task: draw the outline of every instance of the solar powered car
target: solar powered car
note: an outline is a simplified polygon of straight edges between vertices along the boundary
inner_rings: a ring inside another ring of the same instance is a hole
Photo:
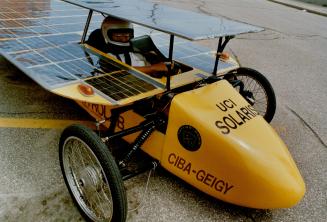
[[[95,119],[97,130],[92,130],[82,125],[72,125],[64,130],[59,141],[59,159],[65,182],[74,201],[85,218],[92,221],[125,221],[128,209],[124,181],[158,165],[205,193],[223,201],[247,207],[263,209],[291,207],[300,201],[305,192],[305,184],[286,146],[269,124],[274,115],[276,107],[275,95],[271,85],[264,75],[253,69],[242,67],[224,51],[227,43],[237,35],[262,31],[262,28],[220,17],[215,17],[174,8],[141,0],[109,0],[105,1],[73,0],[58,1],[46,0],[35,2],[27,0],[14,1],[4,0],[0,4],[0,53],[23,72],[48,91],[75,101]],[[137,52],[153,51],[168,66],[168,73],[159,78],[152,77],[87,43],[88,36],[107,15],[135,24],[135,37],[130,42]],[[195,40],[218,38],[217,50],[213,51],[194,43]]]

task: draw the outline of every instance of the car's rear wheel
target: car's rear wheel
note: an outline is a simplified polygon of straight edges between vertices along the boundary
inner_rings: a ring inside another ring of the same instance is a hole
[[[250,103],[259,114],[263,116],[266,121],[269,122],[273,119],[275,113],[276,107],[276,100],[274,91],[270,83],[264,75],[257,71],[249,68],[242,67],[228,73],[224,75],[224,78],[228,80],[240,80],[244,85],[244,89],[240,90],[240,94]]]
[[[59,151],[61,169],[64,177],[65,182],[74,201],[85,218],[90,221],[118,221],[122,222],[126,220],[127,210],[127,203],[125,191],[119,169],[114,159],[110,153],[107,147],[95,133],[86,127],[79,125],[72,125],[65,129],[60,138]]]

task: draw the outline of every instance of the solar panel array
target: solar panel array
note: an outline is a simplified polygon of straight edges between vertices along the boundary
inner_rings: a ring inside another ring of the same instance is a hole
[[[86,82],[94,87],[106,95],[115,100],[120,100],[153,90],[155,87],[147,82],[143,80],[136,77],[130,73],[126,71],[118,71],[118,72],[93,78],[86,80]]]
[[[160,87],[145,79],[137,81],[133,78],[140,79],[135,71],[128,70],[124,67],[84,48],[79,43],[85,24],[88,13],[88,10],[57,0],[0,0],[0,53],[2,54],[33,79],[47,89],[53,89],[63,85],[70,84],[90,77],[97,77],[94,81],[88,80],[89,84],[95,84],[99,80],[104,81],[96,76],[106,73],[115,72],[123,70],[123,77],[119,81],[127,79],[133,83],[134,89],[139,84],[149,90],[155,87]],[[176,38],[175,43],[174,58],[192,66],[211,72],[214,64],[214,58],[208,49],[196,45],[188,41]],[[164,54],[168,55],[169,36],[140,26],[135,26],[135,31],[136,35],[150,34],[158,47]],[[103,18],[102,14],[94,13],[91,22],[89,30],[91,31],[99,28]],[[131,94],[130,92],[119,95],[113,95],[112,91],[105,90],[101,82],[101,91],[105,91],[107,95],[112,96],[117,99],[125,98]],[[219,68],[225,68],[232,65],[221,62]],[[107,78],[116,78],[116,73],[105,77],[109,82],[114,83]],[[120,84],[119,89],[124,88]],[[140,89],[135,91],[142,92]]]
[[[81,32],[84,27],[88,11],[84,9],[59,1],[53,0],[39,0],[35,1],[29,0],[0,0],[0,51],[11,61],[44,87],[48,89],[55,88],[63,84],[89,77],[98,72],[88,61],[84,48],[78,44],[81,38]],[[102,20],[102,15],[95,15],[92,20],[91,29],[98,27]]]
[[[152,29],[161,31],[193,41],[194,40],[200,40],[231,36],[247,33],[263,31],[262,28],[236,21],[220,16],[211,16],[203,13],[199,13],[167,6],[159,3],[146,0],[104,0],[100,1],[96,0],[62,0],[67,2],[105,14],[124,19],[132,22]]]

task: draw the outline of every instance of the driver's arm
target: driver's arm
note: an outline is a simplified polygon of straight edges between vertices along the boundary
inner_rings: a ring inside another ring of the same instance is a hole
[[[162,62],[160,63],[158,63],[147,66],[139,66],[133,67],[140,71],[147,74],[151,75],[153,77],[161,77],[163,72],[165,73],[168,72],[168,69],[166,65]]]

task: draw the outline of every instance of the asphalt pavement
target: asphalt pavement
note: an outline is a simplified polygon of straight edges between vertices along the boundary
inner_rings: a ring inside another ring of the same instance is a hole
[[[277,110],[272,125],[287,145],[305,181],[307,190],[304,198],[299,204],[290,209],[258,210],[240,207],[214,199],[191,187],[162,169],[158,169],[151,175],[148,188],[145,193],[145,186],[148,176],[148,172],[130,180],[125,185],[127,190],[129,207],[128,221],[273,221],[327,221],[327,215],[327,102],[327,17],[268,1],[260,0],[194,0],[168,1],[161,0],[162,3],[212,15],[223,16],[266,28],[264,32],[239,36],[232,40],[227,50],[237,58],[243,66],[251,67],[263,72],[273,85],[277,98]],[[84,221],[73,204],[61,176],[58,158],[58,142],[62,129],[50,127],[32,128],[0,126],[0,221]],[[54,95],[42,89],[3,59],[0,59],[0,123],[6,119],[34,119],[49,120],[90,120],[87,114],[71,101]],[[199,42],[215,50],[216,41],[211,40]]]
[[[293,8],[307,12],[323,16],[327,16],[327,7],[323,7],[318,4],[314,4],[301,1],[289,0],[267,0],[269,1],[289,7]]]

